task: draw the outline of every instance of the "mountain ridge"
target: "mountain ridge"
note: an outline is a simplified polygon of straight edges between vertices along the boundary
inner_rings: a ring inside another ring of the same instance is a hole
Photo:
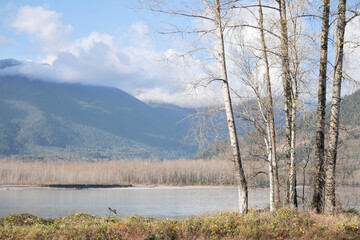
[[[69,84],[49,82],[31,79],[19,76],[0,76],[0,131],[0,155],[43,155],[42,153],[66,154],[102,158],[167,158],[190,157],[194,152],[194,147],[182,143],[189,123],[179,123],[187,114],[185,109],[155,108],[144,103],[122,90],[108,87],[89,86],[78,84]],[[0,62],[0,68],[18,64],[14,61]]]

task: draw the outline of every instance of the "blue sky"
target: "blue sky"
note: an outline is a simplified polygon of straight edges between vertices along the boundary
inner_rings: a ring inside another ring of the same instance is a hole
[[[107,33],[120,38],[123,45],[127,45],[127,39],[122,37],[129,29],[131,25],[139,22],[143,22],[148,24],[152,22],[154,15],[146,11],[140,11],[136,9],[132,1],[124,0],[102,0],[101,2],[96,0],[78,0],[70,2],[68,1],[56,1],[46,0],[48,1],[36,0],[29,1],[21,0],[10,2],[2,1],[0,6],[1,12],[1,20],[0,31],[2,36],[13,42],[13,45],[0,45],[0,59],[6,58],[29,59],[36,59],[39,53],[35,49],[31,50],[31,48],[36,47],[36,42],[30,39],[26,33],[22,33],[11,27],[9,23],[16,15],[18,9],[24,6],[38,7],[39,6],[50,11],[56,11],[60,16],[60,20],[63,24],[72,26],[73,30],[69,37],[72,41],[84,37],[93,32]],[[159,49],[167,42],[163,42],[156,45]]]
[[[78,0],[70,2],[66,1],[52,1],[34,0],[30,1],[18,0],[17,1],[9,2],[2,1],[0,6],[1,12],[0,11],[1,23],[0,27],[1,35],[9,40],[14,45],[0,45],[0,59],[6,58],[29,59],[35,60],[39,55],[38,48],[41,47],[35,40],[30,38],[26,33],[20,32],[10,26],[10,22],[16,16],[18,9],[25,6],[36,7],[41,7],[50,11],[54,11],[59,14],[59,20],[66,25],[71,25],[73,29],[68,38],[73,41],[77,39],[85,37],[93,32],[107,33],[115,37],[121,46],[127,46],[131,40],[127,37],[132,25],[139,23],[144,23],[149,29],[148,35],[157,42],[152,46],[158,50],[166,50],[169,46],[169,41],[164,40],[160,35],[153,34],[153,27],[158,23],[162,21],[159,16],[147,11],[137,9],[137,5],[131,0],[104,0],[100,1],[92,0]]]
[[[134,4],[135,0],[83,0],[67,1],[55,0],[16,0],[0,2],[0,59],[13,58],[23,61],[28,61],[24,65],[3,71],[4,74],[21,74],[42,80],[116,87],[126,91],[145,102],[153,101],[174,104],[182,106],[208,104],[221,101],[218,85],[214,84],[205,88],[191,88],[198,80],[217,75],[217,66],[212,62],[206,62],[204,66],[197,55],[187,56],[185,61],[179,61],[174,58],[184,53],[188,42],[181,38],[155,34],[153,29],[163,29],[170,19],[146,10],[137,10]],[[232,72],[236,72],[238,67],[235,63],[228,62],[228,69],[232,88],[246,93],[246,88]],[[354,76],[359,76],[360,49],[356,48],[348,58],[348,69],[352,69]],[[205,22],[173,17],[170,21],[178,26],[208,28]],[[348,35],[354,35],[352,39],[360,39],[360,20],[356,20],[349,28]],[[241,34],[250,44],[254,44],[258,34],[255,29],[247,29]],[[216,46],[216,41],[211,36],[197,41],[201,45],[210,47]],[[280,82],[279,74],[274,72],[274,82]],[[214,58],[217,54],[203,55],[204,58]],[[234,41],[237,34],[226,40]],[[344,92],[351,93],[353,89],[347,90],[345,87]],[[278,87],[278,94],[281,94],[281,87]],[[41,65],[37,63],[46,63],[49,65]],[[320,25],[315,23],[314,28]],[[314,79],[317,79],[315,71]]]
[[[177,64],[170,65],[165,61],[169,55],[176,51],[172,42],[165,36],[154,34],[154,28],[166,20],[148,11],[135,9],[134,1],[126,0],[104,0],[100,1],[90,0],[62,1],[18,0],[16,1],[1,1],[0,8],[0,59],[13,58],[19,60],[40,63],[48,63],[51,67],[38,66],[30,63],[20,69],[21,74],[48,81],[69,82],[116,87],[126,91],[144,101],[151,101],[185,105],[178,101],[184,87],[182,83],[186,78],[181,66]]]

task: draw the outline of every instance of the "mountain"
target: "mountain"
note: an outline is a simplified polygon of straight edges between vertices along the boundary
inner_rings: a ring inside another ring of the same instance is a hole
[[[184,144],[183,140],[189,126],[187,122],[178,123],[187,116],[187,110],[182,108],[152,107],[144,103],[125,92],[115,88],[88,86],[76,84],[64,84],[34,80],[18,76],[0,76],[0,154],[4,156],[26,156],[32,158],[41,157],[62,158],[81,157],[109,159],[114,158],[170,158],[189,157],[197,150],[189,145]],[[0,61],[0,68],[6,68],[20,63],[15,60]]]
[[[0,60],[0,69],[4,69],[9,67],[13,67],[18,65],[22,65],[22,62],[19,61],[14,59],[3,59],[5,60]]]

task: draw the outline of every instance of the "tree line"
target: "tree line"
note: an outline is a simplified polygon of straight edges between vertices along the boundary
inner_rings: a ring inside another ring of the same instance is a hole
[[[45,162],[35,161],[29,162],[2,160],[0,167],[0,185],[9,185],[60,184],[133,184],[154,185],[158,184],[173,185],[214,185],[218,186],[235,185],[236,181],[232,169],[232,165],[230,161],[218,159],[206,160],[193,160],[185,159],[156,161],[149,159],[131,159],[127,160],[98,161],[90,162],[85,161],[67,162]],[[265,176],[258,176],[255,182],[257,186],[267,186],[267,181]],[[264,170],[263,164],[258,162],[248,170],[255,168]],[[251,171],[247,171],[249,175]]]
[[[312,184],[314,189],[312,203],[313,208],[318,212],[333,214],[336,208],[335,189],[340,116],[341,89],[344,78],[355,80],[344,70],[344,44],[353,44],[354,48],[359,46],[358,42],[345,42],[345,27],[359,15],[359,3],[348,6],[346,0],[331,1],[325,0],[312,2],[280,0],[261,2],[261,0],[247,2],[235,0],[199,0],[188,3],[173,1],[140,1],[141,7],[157,14],[187,19],[193,23],[189,25],[177,22],[169,25],[159,33],[183,36],[186,41],[192,40],[194,45],[178,55],[189,60],[201,59],[202,68],[207,75],[192,84],[196,87],[201,86],[207,88],[211,85],[223,94],[223,107],[218,110],[225,112],[229,141],[239,193],[239,213],[246,213],[248,208],[248,180],[244,171],[241,151],[243,147],[239,144],[236,124],[243,121],[251,122],[254,129],[262,135],[267,157],[270,192],[269,200],[272,211],[284,204],[297,209],[296,170],[297,119],[300,109],[304,107],[304,93],[314,86],[318,85],[317,99],[316,130],[313,134],[316,136],[315,152],[316,176]],[[279,150],[277,144],[275,104],[281,102],[284,113],[285,131],[283,138],[287,173],[285,179],[279,179],[278,162]],[[331,96],[330,121],[327,126],[325,119],[327,95],[330,95],[327,84],[331,79],[333,84]],[[286,181],[286,196],[283,201],[280,195],[280,181]],[[200,126],[198,133],[206,133],[204,126]],[[252,105],[245,102],[244,98],[252,101]],[[209,128],[216,128],[218,124],[212,124]],[[317,85],[314,79],[314,75],[318,76]],[[336,31],[335,35],[331,36],[331,31]],[[235,88],[240,84],[242,88]],[[209,117],[208,111],[205,118]]]
[[[130,184],[137,185],[135,184],[193,185],[233,186],[237,184],[234,174],[231,161],[228,161],[228,157],[219,157],[210,159],[186,159],[155,161],[150,159],[135,159],[103,161],[60,161],[55,162],[33,161],[17,161],[6,159],[1,159],[0,172],[0,185],[68,184],[102,184],[106,185],[115,184],[119,184],[123,185]],[[250,187],[269,187],[268,176],[265,174],[268,168],[265,161],[253,161],[250,156],[245,154],[243,163],[245,175],[249,181]],[[352,186],[358,186],[360,179],[360,169],[354,170],[354,166],[344,166],[340,163],[338,170],[338,180],[339,184]],[[302,172],[298,178],[300,185],[309,186],[314,180],[315,167]],[[286,177],[286,171],[282,170],[278,172],[280,178]],[[299,171],[303,168],[299,167]],[[306,201],[306,205],[310,204]]]

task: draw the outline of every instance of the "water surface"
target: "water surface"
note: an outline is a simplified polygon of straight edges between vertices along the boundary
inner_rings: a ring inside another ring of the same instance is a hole
[[[238,198],[236,187],[160,187],[150,188],[146,187],[124,188],[102,189],[64,189],[37,187],[0,187],[0,217],[6,216],[13,213],[30,213],[40,217],[50,218],[51,217],[62,217],[71,214],[86,212],[92,215],[103,216],[109,214],[109,207],[117,210],[118,216],[131,215],[135,214],[143,216],[149,216],[157,218],[184,218],[190,216],[207,214],[222,211],[236,210]],[[268,206],[268,198],[269,190],[265,188],[249,189],[249,207],[254,207],[263,208]],[[360,210],[360,192],[360,188],[341,188],[343,205],[348,208],[356,208]],[[308,194],[310,189],[306,189]]]

